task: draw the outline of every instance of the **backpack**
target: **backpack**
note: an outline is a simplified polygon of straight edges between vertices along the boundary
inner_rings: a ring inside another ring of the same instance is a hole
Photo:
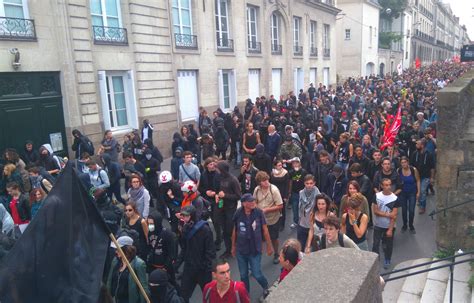
[[[57,162],[60,167],[60,171],[61,170],[66,166],[66,160],[65,162],[64,158],[58,156],[53,154],[53,157],[56,162]]]
[[[26,194],[27,193],[30,192],[32,188],[31,183],[29,177],[29,173],[25,169],[21,169],[20,166],[18,170],[22,180],[22,188]]]
[[[86,151],[89,155],[94,155],[94,151],[95,151],[93,143],[87,138],[85,138],[86,148],[87,148]]]
[[[134,245],[138,245],[136,244],[139,243],[139,233],[135,230],[129,227],[127,223],[123,223],[122,221],[122,225],[120,228],[117,232],[117,236],[116,237],[118,238],[122,236],[129,236],[133,241]]]
[[[326,234],[324,233],[321,237],[320,249],[326,249]],[[342,233],[338,233],[338,240],[340,247],[344,247],[343,235]]]
[[[237,289],[236,291],[236,281],[234,281],[234,290],[236,298],[236,302],[239,303],[241,302],[240,298],[240,294],[239,293]],[[204,299],[206,303],[210,303],[210,298],[209,300],[210,294],[210,293],[212,289],[213,288],[209,287],[206,292],[205,297]]]

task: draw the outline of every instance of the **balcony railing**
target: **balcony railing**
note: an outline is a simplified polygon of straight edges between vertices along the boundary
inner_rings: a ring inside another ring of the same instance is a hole
[[[298,56],[302,56],[303,54],[303,47],[298,45],[294,45],[294,55]]]
[[[128,45],[128,40],[127,31],[125,28],[113,27],[97,26],[93,26],[93,32],[94,44],[120,45]]]
[[[328,48],[324,48],[323,51],[323,57],[328,58],[330,57],[330,49]]]
[[[28,19],[16,18],[4,17],[0,17],[0,39],[5,40],[18,40],[35,41],[37,40],[35,28],[34,20]]]
[[[272,54],[275,55],[281,55],[282,53],[282,45],[274,44],[272,44]]]
[[[248,51],[249,53],[260,54],[261,52],[261,42],[252,41],[248,41]]]
[[[223,52],[233,52],[234,50],[234,46],[233,41],[232,39],[222,38],[217,38],[217,47],[218,51]]]
[[[198,49],[197,35],[180,34],[176,33],[175,36],[175,47],[178,49]]]
[[[318,49],[315,47],[310,47],[310,56],[314,57],[318,57]]]

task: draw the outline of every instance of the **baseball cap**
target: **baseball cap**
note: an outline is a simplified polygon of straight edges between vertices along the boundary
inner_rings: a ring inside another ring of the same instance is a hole
[[[117,242],[120,248],[122,248],[124,246],[129,246],[133,245],[133,239],[131,237],[127,236],[122,236],[117,239]],[[113,241],[110,246],[110,247],[114,248],[118,248],[117,247]]]
[[[255,197],[251,194],[249,193],[244,194],[241,198],[241,203],[247,202],[251,202],[255,201]]]
[[[295,157],[289,160],[291,162],[301,162],[299,157]]]

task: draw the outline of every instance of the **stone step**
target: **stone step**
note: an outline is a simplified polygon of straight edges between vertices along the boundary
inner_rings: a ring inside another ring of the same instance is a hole
[[[473,298],[472,291],[468,284],[471,274],[471,269],[470,262],[464,262],[466,263],[459,264],[454,267],[454,272],[453,295],[453,302],[460,303],[466,303],[473,302]],[[447,282],[446,289],[444,299],[444,303],[450,303],[450,285],[451,281],[450,276]],[[457,261],[466,260],[471,258],[473,256],[467,255],[455,259]]]
[[[427,279],[423,291],[420,302],[423,303],[443,303],[444,295],[446,290],[447,282],[449,278],[450,272],[448,267],[438,269],[428,272]],[[450,263],[446,261],[431,264],[430,268],[433,268],[444,265],[448,264]]]
[[[386,303],[393,303],[397,302],[399,296],[404,282],[407,278],[401,278],[403,279],[392,280],[394,281],[387,282],[383,290],[382,296],[383,298],[383,302]],[[396,265],[393,269],[393,270],[397,270],[403,268],[411,266],[413,264],[413,260],[410,260],[403,262]],[[392,276],[400,275],[408,273],[408,271],[402,271],[404,272],[397,273]]]
[[[427,280],[428,274],[427,272],[407,277],[404,282],[399,296],[397,302],[400,303],[420,303],[421,299],[425,285]],[[423,258],[414,260],[412,265],[415,265],[431,261],[431,258]],[[424,269],[428,269],[431,265],[424,265],[426,266],[419,267],[409,270],[410,273],[416,272]]]

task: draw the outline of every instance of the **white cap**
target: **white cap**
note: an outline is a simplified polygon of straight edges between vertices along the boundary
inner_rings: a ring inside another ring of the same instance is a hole
[[[117,242],[120,248],[122,248],[124,246],[129,246],[133,245],[133,239],[131,237],[127,236],[122,236],[117,239]],[[113,241],[110,246],[110,247],[114,248],[118,248],[117,247]]]

